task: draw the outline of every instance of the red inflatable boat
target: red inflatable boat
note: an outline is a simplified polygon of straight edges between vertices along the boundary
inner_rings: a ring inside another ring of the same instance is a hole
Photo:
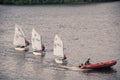
[[[102,62],[94,64],[92,64],[84,65],[79,68],[83,69],[94,69],[105,68],[110,67],[116,64],[118,62],[116,60],[112,60],[110,61]]]

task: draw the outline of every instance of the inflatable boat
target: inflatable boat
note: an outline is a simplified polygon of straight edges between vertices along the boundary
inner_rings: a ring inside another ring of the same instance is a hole
[[[94,69],[105,68],[109,68],[117,63],[117,61],[115,60],[109,60],[111,61],[102,62],[94,64],[93,64],[84,65],[78,68],[82,69]]]

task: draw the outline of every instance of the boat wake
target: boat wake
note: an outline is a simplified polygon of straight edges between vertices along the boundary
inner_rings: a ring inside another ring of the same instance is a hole
[[[61,65],[57,67],[68,70],[80,71],[84,70],[79,68],[80,67],[76,67],[66,66]]]

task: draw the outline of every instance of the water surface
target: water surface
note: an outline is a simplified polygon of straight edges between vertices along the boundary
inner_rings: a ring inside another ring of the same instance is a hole
[[[120,2],[112,2],[108,3],[93,4],[83,5],[53,5],[31,6],[10,6],[0,5],[0,59],[0,80],[79,80],[119,80],[120,78],[120,62],[119,64],[120,54]],[[64,52],[67,56],[68,58],[68,62],[69,62],[67,66],[78,66],[80,62],[81,63],[85,62],[85,60],[89,57],[91,58],[91,62],[96,63],[96,62],[105,61],[113,59],[118,59],[118,63],[109,70],[93,71],[94,70],[86,71],[75,71],[67,70],[60,68],[58,68],[55,64],[53,60],[53,42],[55,34],[57,34],[62,38],[64,45]],[[43,41],[46,47],[46,53],[45,57],[41,57],[33,55],[31,51],[32,51],[31,44],[29,47],[29,51],[27,52],[18,52],[14,50],[13,41],[14,31],[14,27],[15,23],[20,24],[23,29],[25,33],[26,37],[30,42],[31,38],[31,33],[33,26],[43,37]]]

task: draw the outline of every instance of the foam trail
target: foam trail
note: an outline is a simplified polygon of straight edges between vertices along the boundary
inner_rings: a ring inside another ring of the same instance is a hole
[[[83,69],[81,69],[78,67],[73,67],[60,65],[59,67],[65,69],[70,70],[83,71]]]

